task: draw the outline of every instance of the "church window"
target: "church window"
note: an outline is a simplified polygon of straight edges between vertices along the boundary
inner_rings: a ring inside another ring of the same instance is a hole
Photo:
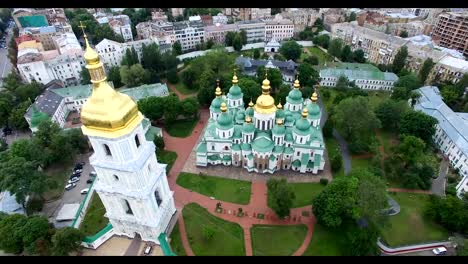
[[[215,146],[213,144],[212,146],[212,150],[215,150]]]
[[[159,207],[162,202],[162,200],[159,194],[158,190],[156,190],[154,194],[155,196],[156,201],[158,205]]]
[[[298,157],[300,155],[300,151],[298,151],[297,153]]]
[[[106,144],[104,144],[105,152],[107,156],[112,156],[109,146]]]
[[[135,141],[137,148],[141,145],[139,140],[138,135],[135,135]]]
[[[229,150],[229,147],[227,146],[225,146],[225,150]]]
[[[113,175],[114,179],[117,181],[119,181],[119,177],[117,175]]]
[[[124,200],[124,209],[127,214],[132,215],[133,215],[133,212],[128,201],[125,198]]]

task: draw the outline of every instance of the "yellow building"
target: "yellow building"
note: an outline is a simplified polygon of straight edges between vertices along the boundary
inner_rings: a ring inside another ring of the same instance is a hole
[[[39,52],[44,51],[44,47],[43,47],[42,43],[36,40],[31,40],[29,41],[24,41],[18,45],[18,50],[26,49],[30,48],[37,49]]]

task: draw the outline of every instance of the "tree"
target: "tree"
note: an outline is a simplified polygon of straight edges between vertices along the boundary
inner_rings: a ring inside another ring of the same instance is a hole
[[[314,27],[318,30],[315,31],[318,32],[323,31],[324,27],[323,22],[321,18],[317,18],[314,23],[313,26]]]
[[[423,84],[425,83],[428,76],[434,65],[434,63],[432,59],[431,58],[427,58],[424,62],[422,67],[419,72],[418,78],[420,83]]]
[[[415,74],[411,73],[410,74],[400,77],[398,81],[395,83],[395,87],[404,87],[408,89],[408,91],[411,91],[417,89],[421,87],[421,84],[418,78]]]
[[[280,218],[284,218],[284,217],[289,215],[293,202],[295,198],[295,195],[291,188],[287,184],[286,179],[277,180],[273,178],[267,181],[268,192],[272,195],[268,196],[269,200],[269,204],[271,204],[271,207]]]
[[[41,253],[41,255],[47,255],[50,242],[51,234],[50,225],[47,218],[42,216],[33,216],[28,218],[26,223],[18,231],[20,236],[22,237],[24,248],[29,254],[34,254]]]
[[[86,153],[89,149],[88,141],[87,137],[85,137],[80,129],[72,129],[68,130],[64,130],[60,133],[64,133],[67,140],[71,145],[73,150],[78,151],[81,153]]]
[[[381,101],[375,110],[375,114],[380,121],[382,125],[382,127],[388,130],[392,131],[398,129],[400,124],[401,116],[406,112],[410,110],[407,103],[404,101],[398,101],[392,100],[386,99],[388,100]]]
[[[315,37],[314,36],[313,43],[322,47],[326,49],[328,49],[330,42],[330,37],[328,35],[324,34],[322,35],[320,35]]]
[[[112,82],[115,88],[119,88],[119,87],[123,86],[123,85],[121,81],[120,71],[120,67],[116,66],[114,66],[109,69],[108,80]]]
[[[291,40],[283,43],[280,48],[279,51],[286,59],[295,61],[300,58],[300,57],[302,53],[302,46],[297,43],[296,41],[292,40]]]
[[[150,96],[142,99],[137,102],[138,108],[143,114],[143,115],[147,117],[151,120],[157,120],[163,117],[164,109],[164,99],[161,97],[154,96]]]
[[[43,89],[43,85],[42,84],[35,81],[34,81],[29,84],[20,85],[20,86],[15,89],[14,93],[15,95],[20,101],[33,100],[41,93]]]
[[[30,105],[30,101],[24,101],[14,108],[13,109],[10,114],[8,121],[9,125],[19,130],[28,128],[28,126],[29,126],[24,117]]]
[[[180,102],[178,96],[172,93],[168,96],[164,97],[164,118],[167,124],[170,124],[174,122],[177,118],[180,113]]]
[[[436,222],[440,224],[445,227],[451,231],[466,233],[468,230],[468,208],[467,203],[455,196],[450,195],[444,198],[439,197],[434,195],[435,196],[431,196],[429,203],[427,203],[425,210],[425,214]]]
[[[319,60],[317,56],[312,55],[310,56],[309,56],[304,59],[304,63],[307,63],[311,65],[319,65]]]
[[[408,32],[405,30],[404,30],[400,32],[399,36],[402,38],[407,38],[408,36]]]
[[[353,53],[350,46],[346,44],[342,50],[341,55],[341,60],[344,62],[354,62]]]
[[[239,33],[240,36],[242,41],[242,45],[246,45],[247,43],[247,32],[243,29],[241,29]]]
[[[187,118],[190,117],[195,119],[198,113],[198,109],[200,108],[200,106],[197,100],[193,97],[188,97],[180,102],[180,107],[182,115]]]
[[[435,125],[439,122],[435,118],[424,113],[419,111],[410,111],[403,114],[400,124],[400,134],[408,135],[412,135],[420,138],[427,144],[432,144],[432,137],[435,133],[436,130]]]
[[[282,74],[280,70],[276,69],[272,68],[274,69],[268,69],[268,79],[270,82],[270,84],[272,91],[276,91],[281,85],[283,82]],[[261,84],[265,78],[265,66],[261,66],[257,68],[257,80],[258,84],[257,85]]]
[[[93,39],[94,43],[98,43],[102,41],[103,39],[107,39],[122,43],[124,42],[124,40],[122,36],[118,34],[115,33],[111,27],[107,24],[103,24],[98,26],[94,33]]]
[[[253,56],[254,59],[259,59],[260,55],[260,53],[259,49],[254,49]]]
[[[173,44],[172,48],[174,55],[177,55],[175,56],[182,54],[182,47],[179,41],[177,41]]]
[[[226,33],[225,40],[225,45],[228,46],[228,47],[233,45],[233,42],[236,35],[237,35],[236,32],[230,31]]]
[[[81,73],[80,71],[81,84],[86,85],[86,84],[90,84],[91,83],[91,79],[89,71],[83,66],[82,65]]]
[[[61,129],[58,125],[58,124],[50,120],[46,120],[41,122],[38,126],[38,130],[35,132],[34,139],[38,141],[39,145],[43,147],[47,147],[51,145],[52,139],[54,135],[59,133]]]
[[[281,13],[281,8],[271,8],[271,15],[273,16],[277,14]]]
[[[63,131],[60,131],[60,133],[57,133],[52,136],[51,141],[49,148],[51,152],[50,158],[50,162],[54,163],[68,161],[72,159],[75,151],[70,143],[69,139]]]
[[[209,226],[205,225],[207,226],[203,226],[203,230],[202,235],[203,233],[203,238],[208,241],[211,240],[215,233],[214,229],[213,229]]]
[[[444,86],[442,90],[441,88],[441,94],[443,98],[443,100],[447,105],[452,107],[456,104],[458,100],[461,96],[462,94],[458,88],[454,85],[446,85],[448,86]]]
[[[346,248],[346,254],[350,256],[375,256],[379,255],[380,251],[376,243],[379,236],[379,232],[377,227],[373,223],[364,227],[360,227],[356,225],[352,225],[351,227],[348,227],[345,238],[346,244],[348,245]]]
[[[408,55],[408,51],[406,46],[402,46],[398,51],[396,55],[395,56],[392,66],[393,72],[397,74],[401,73],[400,72],[404,67],[406,63],[406,60]]]
[[[333,172],[337,172],[342,166],[342,158],[341,153],[338,153],[333,156],[332,155],[330,162],[331,160],[331,168]]]
[[[164,150],[165,146],[165,144],[163,139],[164,138],[160,136],[156,136],[154,139],[154,142],[157,148],[157,149]]]
[[[19,87],[21,84],[21,77],[14,71],[13,71],[5,77],[3,79],[3,87],[7,90],[11,92],[14,92],[18,86]]]
[[[37,146],[32,140],[26,139],[19,139],[14,142],[11,145],[9,153],[12,157],[21,157],[27,160],[28,161],[34,161],[39,162],[41,159],[42,155],[40,147]]]
[[[237,34],[234,38],[232,44],[232,45],[234,49],[234,50],[239,51],[242,49],[242,40],[240,36],[240,35]]]
[[[332,40],[331,41],[328,48],[328,54],[329,54],[337,58],[339,58],[341,57],[342,45],[342,40],[338,38],[336,38]]]
[[[121,81],[129,87],[133,87],[148,83],[149,78],[148,73],[143,68],[141,64],[135,64],[130,67],[126,66],[124,66],[120,67],[120,69]]]
[[[19,214],[12,214],[3,217],[0,221],[0,235],[3,239],[0,239],[0,249],[8,253],[13,253],[18,254],[23,251],[23,240],[20,232],[19,231],[27,222],[27,217],[23,215]]]
[[[360,63],[364,63],[366,62],[365,55],[364,51],[362,49],[358,49],[353,52],[353,57],[356,62]]]
[[[402,140],[399,144],[397,148],[396,153],[400,156],[402,160],[410,164],[413,164],[423,156],[426,145],[423,140],[417,137],[413,136],[402,136]]]
[[[374,137],[374,133],[373,131],[381,126],[380,122],[370,107],[367,98],[360,96],[351,98],[347,98],[341,101],[336,107],[333,116],[333,120],[335,127],[343,137],[351,142],[350,149],[353,152],[360,152],[369,150],[370,145]],[[351,148],[356,145],[356,149]]]
[[[401,101],[399,100],[408,101],[411,95],[411,91],[405,87],[394,87],[393,91],[390,98],[396,101]]]
[[[319,74],[310,64],[306,63],[302,63],[298,68],[299,75],[298,78],[300,82],[303,87],[306,86],[312,87],[318,83],[319,78]]]
[[[356,13],[355,12],[351,12],[349,17],[348,22],[351,22],[356,20]]]
[[[261,86],[255,81],[254,80],[245,78],[241,78],[239,81],[238,85],[243,88],[242,89],[243,95],[244,95],[243,99],[245,106],[246,104],[247,106],[251,99],[255,102],[258,96],[262,94]],[[214,94],[213,91],[212,94]]]
[[[211,37],[206,43],[206,47],[207,49],[211,49],[215,43]]]
[[[196,80],[196,76],[197,77],[195,72],[191,67],[182,72],[182,81],[186,86],[189,89],[194,89],[194,84]]]
[[[339,90],[345,90],[349,88],[349,81],[347,77],[343,75],[339,77],[336,83],[335,88]]]
[[[81,230],[70,227],[66,227],[57,230],[56,232],[52,237],[52,243],[53,245],[52,250],[52,254],[56,256],[68,256],[70,252],[75,251],[80,249],[81,242],[84,238],[84,235]]]

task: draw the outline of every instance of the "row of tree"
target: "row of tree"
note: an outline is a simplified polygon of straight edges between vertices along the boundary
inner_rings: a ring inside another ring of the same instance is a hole
[[[328,46],[328,53],[344,62],[350,62],[365,63],[366,61],[363,50],[359,49],[355,50],[354,52],[352,51],[350,46],[348,45],[343,45],[342,39],[336,38],[332,40],[331,40]]]
[[[235,49],[233,50],[239,51],[241,50],[243,45],[247,44],[247,34],[245,30],[242,30],[239,32],[230,31],[226,34],[225,39],[225,45],[229,47],[230,46],[231,46]]]
[[[154,96],[148,97],[138,101],[138,108],[145,116],[154,121],[158,121],[159,119],[164,118],[166,124],[172,123],[180,117],[193,119],[198,116],[199,105],[195,97],[189,97],[181,101],[179,99],[177,95],[172,93],[168,96],[164,97],[158,97]]]
[[[53,225],[49,223],[47,218],[42,216],[32,216],[28,217],[20,214],[14,214],[10,215],[0,212],[0,235],[2,238],[0,241],[0,249],[8,253],[18,254],[23,253],[27,255],[53,256],[68,256],[70,252],[79,250],[81,242],[85,235],[80,230],[70,227],[56,229]]]

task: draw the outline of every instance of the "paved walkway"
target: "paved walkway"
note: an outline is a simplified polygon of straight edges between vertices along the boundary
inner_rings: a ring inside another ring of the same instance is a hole
[[[334,127],[333,129],[333,135],[337,141],[340,146],[340,148],[342,155],[343,160],[344,174],[347,175],[351,170],[351,156],[349,151],[347,142],[345,140]]]
[[[306,217],[302,216],[302,211],[307,211],[310,215],[312,208],[309,206],[299,208],[295,208],[291,210],[290,218],[286,220],[279,219],[273,211],[267,205],[267,188],[266,181],[252,180],[252,189],[250,203],[247,205],[241,205],[217,200],[213,200],[208,197],[184,188],[176,184],[177,175],[181,172],[195,145],[198,141],[204,126],[209,118],[209,110],[203,109],[200,114],[200,120],[194,129],[192,135],[186,138],[177,138],[171,137],[163,128],[166,149],[177,152],[178,157],[171,170],[168,176],[169,185],[174,194],[174,198],[177,209],[181,211],[186,204],[194,202],[205,208],[218,217],[227,221],[238,223],[243,228],[246,250],[246,255],[252,255],[253,251],[251,246],[250,229],[254,224],[273,225],[290,225],[305,224],[308,229],[306,237],[302,244],[293,255],[302,255],[306,249],[312,237],[314,225],[316,221],[313,215]],[[179,214],[179,227],[182,243],[187,254],[194,255],[187,238],[187,234],[182,214]],[[222,202],[223,213],[215,213],[215,210],[217,202]],[[246,215],[243,217],[239,217],[235,214],[240,207]],[[260,213],[265,215],[264,219],[259,219],[255,216]]]
[[[446,159],[442,159],[441,164],[440,162],[439,176],[435,179],[432,180],[432,184],[431,191],[435,194],[441,196],[445,196],[445,192],[446,176],[448,171],[449,165],[448,161]]]

